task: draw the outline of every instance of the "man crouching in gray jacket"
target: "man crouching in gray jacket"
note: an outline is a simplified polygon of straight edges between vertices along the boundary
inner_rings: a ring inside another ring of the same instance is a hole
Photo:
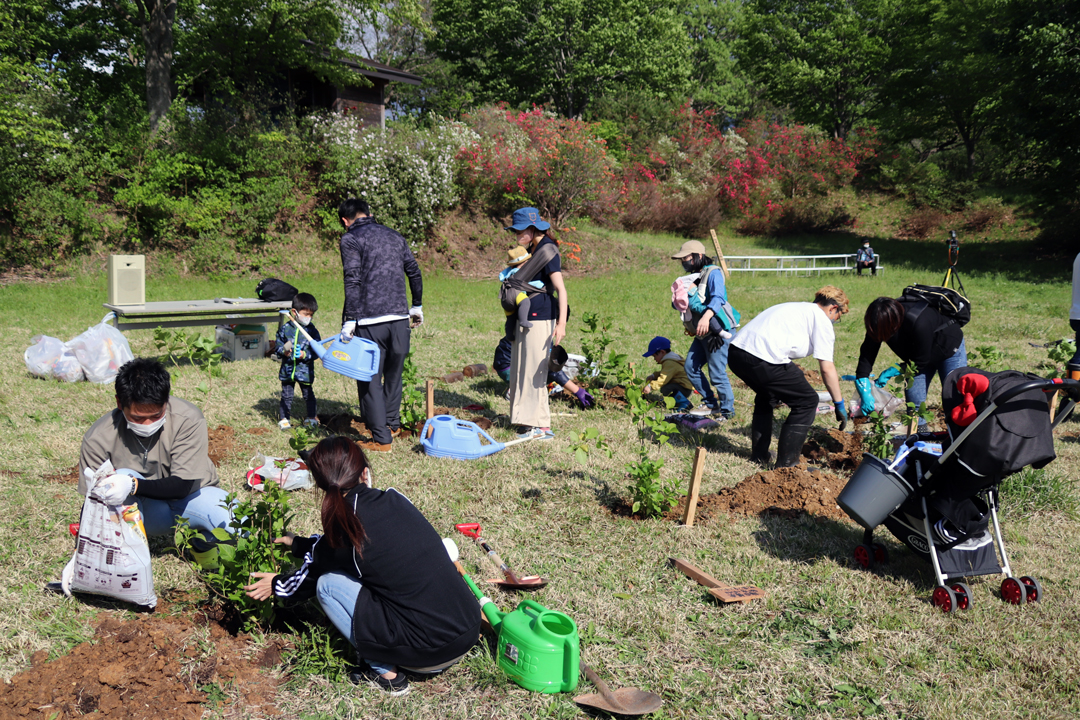
[[[365,450],[390,453],[393,436],[399,434],[403,366],[410,347],[410,327],[423,323],[422,302],[422,280],[420,268],[405,239],[399,233],[373,220],[367,201],[351,197],[339,205],[339,215],[346,229],[339,243],[343,268],[345,300],[341,338],[344,343],[354,336],[374,341],[380,348],[380,373],[368,381],[356,381],[362,418],[372,436],[372,442],[360,444]],[[406,296],[405,283],[407,277],[412,301],[411,307]]]

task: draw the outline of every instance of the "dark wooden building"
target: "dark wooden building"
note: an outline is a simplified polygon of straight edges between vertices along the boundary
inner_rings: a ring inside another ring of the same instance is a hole
[[[347,111],[355,113],[365,125],[383,126],[385,121],[385,109],[386,87],[389,82],[400,82],[420,86],[422,78],[402,70],[365,59],[362,64],[348,59],[339,61],[355,72],[367,78],[371,85],[351,87],[340,87],[317,78],[307,70],[293,70],[288,73],[288,91],[298,104],[304,107],[331,109],[337,111]]]

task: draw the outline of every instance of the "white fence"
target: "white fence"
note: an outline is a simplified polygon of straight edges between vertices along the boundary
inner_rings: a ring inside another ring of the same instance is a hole
[[[824,271],[833,272],[847,272],[856,270],[855,254],[836,254],[831,255],[767,256],[724,256],[730,272],[760,272],[819,274]],[[880,255],[877,255],[877,272],[883,271]]]

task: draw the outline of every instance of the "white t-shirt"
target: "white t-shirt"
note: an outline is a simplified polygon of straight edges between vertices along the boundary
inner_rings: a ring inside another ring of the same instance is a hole
[[[833,362],[835,336],[831,320],[815,302],[791,302],[772,306],[759,314],[739,331],[732,344],[757,357],[773,364],[786,364],[795,359],[811,356],[820,361]]]
[[[1080,319],[1080,254],[1078,254],[1074,260],[1073,266],[1072,285],[1072,304],[1070,312],[1070,320],[1075,320]]]

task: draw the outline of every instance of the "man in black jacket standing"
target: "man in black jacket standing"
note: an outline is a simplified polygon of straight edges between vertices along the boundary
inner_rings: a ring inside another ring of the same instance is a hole
[[[367,382],[357,381],[358,394],[362,418],[372,435],[372,443],[361,443],[363,449],[378,452],[390,452],[393,436],[399,432],[403,366],[409,352],[410,328],[422,324],[422,280],[420,268],[405,239],[399,233],[373,220],[367,201],[351,197],[339,205],[339,214],[346,230],[339,243],[343,267],[345,300],[341,338],[346,342],[353,336],[374,341],[380,347],[380,373]],[[407,277],[412,301],[410,307],[404,290]]]

